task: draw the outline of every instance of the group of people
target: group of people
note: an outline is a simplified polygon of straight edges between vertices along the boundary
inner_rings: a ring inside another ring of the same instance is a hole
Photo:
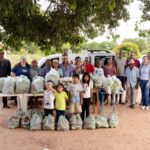
[[[127,98],[130,103],[130,108],[135,108],[136,100],[136,92],[139,86],[141,88],[142,96],[141,101],[142,109],[149,109],[150,101],[149,91],[150,89],[150,52],[145,56],[144,56],[141,64],[139,60],[134,57],[134,53],[130,52],[129,58],[126,58],[124,54],[124,50],[120,50],[119,54],[115,58],[109,57],[103,62],[102,60],[98,60],[95,67],[91,62],[89,57],[85,57],[85,59],[83,62],[79,56],[75,58],[74,62],[69,62],[67,54],[62,57],[62,62],[60,65],[58,60],[52,60],[48,59],[45,66],[39,69],[37,60],[35,59],[32,60],[31,64],[28,64],[26,58],[22,57],[19,63],[12,68],[11,69],[11,65],[10,60],[4,59],[4,54],[2,51],[0,54],[0,77],[15,76],[26,75],[31,81],[36,75],[40,76],[45,77],[48,72],[52,69],[58,71],[60,78],[67,77],[72,77],[72,82],[65,90],[63,84],[58,84],[57,87],[53,88],[53,81],[46,81],[46,89],[44,93],[44,99],[43,104],[45,115],[52,114],[53,116],[53,110],[56,109],[56,120],[58,121],[59,116],[65,114],[66,106],[66,100],[70,100],[70,113],[81,113],[82,120],[84,117],[89,115],[89,107],[93,96],[92,91],[93,87],[93,83],[91,75],[96,74],[102,77],[103,76],[107,77],[110,76],[116,76],[121,80],[122,86],[127,92]],[[9,108],[7,101],[7,97],[3,97],[3,104],[4,108]],[[120,95],[119,103],[122,104],[122,96]],[[107,93],[105,90],[106,94],[106,100],[107,98]],[[79,77],[82,76],[82,79]]]

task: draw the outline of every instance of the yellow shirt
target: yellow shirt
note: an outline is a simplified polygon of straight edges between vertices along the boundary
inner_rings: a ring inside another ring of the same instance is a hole
[[[56,102],[55,100],[56,104],[55,103],[56,106],[54,107],[58,110],[66,110],[66,101],[68,98],[67,94],[65,93],[67,92],[62,91],[61,93],[57,92],[56,91],[55,96]]]

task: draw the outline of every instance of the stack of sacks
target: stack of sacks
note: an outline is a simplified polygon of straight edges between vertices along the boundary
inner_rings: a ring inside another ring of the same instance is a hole
[[[61,78],[60,77],[59,82],[63,84],[66,89],[71,82],[72,82],[72,78],[70,77],[63,77],[65,78]]]
[[[53,83],[55,87],[56,86],[58,85],[59,78],[59,74],[55,69],[51,69],[46,75],[45,78],[45,82],[49,81],[50,79]]]
[[[92,76],[93,83],[95,88],[101,88],[103,83],[102,80],[103,78],[96,74]]]
[[[3,78],[0,78],[0,92],[2,92],[2,88],[3,89],[6,78],[5,77],[1,77]]]
[[[3,94],[14,94],[15,85],[16,79],[15,77],[7,77],[5,80],[4,85],[2,91]]]
[[[111,90],[113,94],[119,94],[122,90],[123,92],[123,88],[121,82],[118,78],[115,77],[117,76],[112,76],[112,81]]]
[[[33,79],[31,86],[31,93],[36,94],[43,93],[44,91],[44,78],[39,76],[35,76]]]
[[[30,89],[30,81],[26,76],[22,75],[18,77],[17,76],[16,85],[16,93],[20,94],[23,93],[29,93]]]

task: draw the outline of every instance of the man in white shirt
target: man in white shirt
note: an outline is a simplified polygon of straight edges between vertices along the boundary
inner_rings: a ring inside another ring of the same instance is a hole
[[[126,93],[125,89],[126,89],[125,85],[126,81],[125,72],[126,61],[127,61],[126,57],[124,57],[124,53],[123,50],[120,50],[119,55],[115,57],[115,63],[117,70],[117,76],[120,80],[122,84],[122,86],[124,89],[124,93]],[[119,102],[119,104],[123,104],[123,97],[124,96],[120,95]]]
[[[130,106],[131,108],[135,108],[136,98],[136,89],[138,88],[139,82],[139,70],[138,68],[134,66],[134,61],[132,58],[130,61],[129,59],[128,65],[130,65],[126,68],[125,73],[125,75],[127,79],[127,91],[130,101]]]

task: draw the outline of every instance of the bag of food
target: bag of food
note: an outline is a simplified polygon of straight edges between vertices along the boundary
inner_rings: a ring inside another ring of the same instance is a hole
[[[69,123],[67,119],[63,116],[61,115],[59,118],[57,126],[57,130],[60,131],[68,131],[69,129]]]
[[[20,127],[20,123],[22,114],[21,112],[17,112],[11,116],[8,120],[8,128],[11,129],[19,128]]]
[[[40,114],[36,113],[32,114],[32,117],[30,121],[30,130],[41,130],[42,122],[42,116]]]
[[[44,118],[43,123],[43,130],[55,130],[55,120],[53,116],[49,114],[49,115]]]
[[[95,117],[92,115],[90,115],[84,119],[84,129],[95,129],[96,125],[95,127]]]
[[[15,84],[15,78],[13,77],[7,77],[5,80],[4,85],[2,91],[3,94],[14,94]]]
[[[31,113],[32,112],[28,111],[26,112],[22,115],[21,122],[21,127],[29,129],[28,128],[30,127]]]
[[[0,78],[0,91],[1,93],[4,86],[4,83],[6,79],[7,78],[2,78],[4,77]]]
[[[48,82],[46,81],[51,80],[53,82],[54,86],[58,85],[59,78],[59,74],[55,69],[51,69],[46,75],[45,78],[45,82]]]
[[[72,115],[72,117],[70,119],[70,125],[72,130],[82,129],[82,123],[83,125],[82,120],[79,114],[75,114],[77,115]]]
[[[34,77],[31,85],[31,93],[36,94],[45,92],[44,91],[44,78],[39,76],[35,76],[37,77]]]
[[[20,94],[21,93],[29,93],[30,87],[30,81],[26,76],[22,75],[20,76],[19,76],[16,82],[16,93]]]
[[[119,122],[119,121],[116,109],[115,100],[114,101],[113,106],[113,110],[109,117],[108,118],[109,122],[108,120],[109,126],[111,128],[116,128],[118,126]],[[114,96],[115,98],[115,95]]]
[[[94,87],[97,88],[101,88],[103,83],[102,80],[102,78],[98,75],[96,74],[92,76],[93,82]]]

